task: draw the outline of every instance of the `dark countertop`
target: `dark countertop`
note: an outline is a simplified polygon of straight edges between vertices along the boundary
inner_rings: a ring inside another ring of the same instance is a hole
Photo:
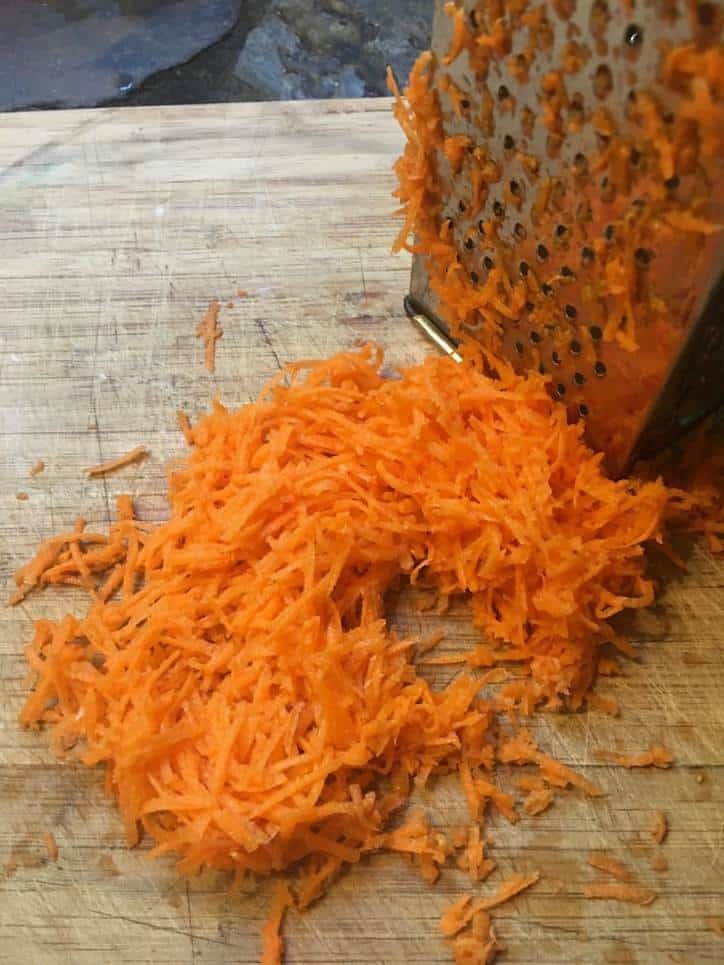
[[[417,54],[428,45],[434,0],[27,0],[0,9],[0,110],[116,104],[166,104],[335,97],[379,96],[386,93],[385,68],[389,62],[398,76],[405,79]]]

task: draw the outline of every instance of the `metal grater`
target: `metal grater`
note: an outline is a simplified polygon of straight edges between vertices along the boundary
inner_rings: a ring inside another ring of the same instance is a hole
[[[458,257],[472,284],[484,286],[490,268],[503,262],[509,277],[525,287],[525,306],[514,320],[473,312],[462,327],[511,361],[518,371],[537,369],[551,377],[550,391],[567,405],[571,419],[584,418],[589,444],[606,452],[609,469],[616,475],[660,450],[724,401],[724,232],[698,233],[681,228],[681,214],[691,214],[713,225],[724,224],[724,161],[720,147],[704,152],[697,124],[686,117],[692,89],[681,79],[664,78],[663,60],[668,50],[692,43],[697,51],[720,51],[724,5],[680,0],[556,0],[540,5],[521,0],[451,3],[437,0],[432,37],[435,77],[445,136],[468,135],[471,145],[458,173],[439,149],[435,158],[441,192],[440,219],[450,219]],[[406,311],[451,352],[445,306],[429,288],[426,254],[416,254]],[[493,37],[499,49],[483,63],[466,49],[449,64],[444,63],[453,41],[453,8],[463,9],[470,38]],[[675,141],[678,166],[666,179],[643,114],[653,103],[665,137]],[[470,168],[478,145],[498,173],[476,210],[472,209]],[[632,271],[632,296],[610,295],[609,263],[618,259]],[[636,349],[632,349],[627,307],[635,318]],[[494,240],[482,230],[486,222],[495,226]],[[562,88],[549,73],[561,70]],[[551,87],[557,99],[551,114]]]

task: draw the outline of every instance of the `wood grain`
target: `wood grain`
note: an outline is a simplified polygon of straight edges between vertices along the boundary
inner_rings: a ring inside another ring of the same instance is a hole
[[[204,410],[216,392],[231,406],[249,401],[284,360],[327,353],[371,338],[384,344],[392,363],[411,362],[427,349],[401,316],[410,262],[389,255],[393,183],[390,167],[402,144],[386,100],[18,114],[0,117],[0,276],[3,300],[0,332],[0,572],[7,593],[13,569],[28,557],[38,539],[70,524],[80,511],[96,526],[106,523],[115,494],[131,490],[144,517],[163,517],[164,465],[184,451],[174,412]],[[707,922],[724,918],[724,694],[722,565],[696,547],[686,576],[672,573],[657,606],[631,622],[631,634],[641,644],[642,660],[600,687],[620,700],[623,716],[615,720],[596,713],[542,717],[533,724],[544,747],[601,784],[608,795],[595,802],[569,794],[543,815],[515,826],[491,821],[492,852],[503,871],[541,868],[542,883],[495,914],[510,962],[697,963],[723,960],[724,940]],[[55,762],[41,735],[21,731],[15,723],[25,688],[22,650],[36,616],[57,615],[82,602],[67,592],[34,598],[0,617],[0,963],[256,963],[269,888],[263,881],[246,896],[229,896],[225,880],[209,874],[188,883],[175,877],[172,861],[147,862],[142,849],[126,850],[116,810],[101,791],[101,773]],[[450,870],[432,890],[401,860],[379,855],[347,874],[316,908],[286,924],[289,963],[440,963],[450,960],[436,923],[443,906],[470,886],[462,875]],[[626,861],[660,897],[648,909],[583,900],[580,885],[594,876],[585,859],[590,849],[607,850]],[[663,741],[677,757],[672,771],[629,772],[596,763],[596,748],[641,750],[655,741]],[[196,327],[212,296],[222,302],[216,375],[206,373]],[[442,781],[422,799],[441,827],[465,822],[464,806],[453,782]],[[152,457],[106,479],[88,480],[81,470],[143,443]],[[392,617],[404,632],[427,633],[440,618],[420,615],[405,594],[391,602]],[[451,648],[475,638],[462,603],[443,621]],[[657,808],[669,817],[670,833],[663,847],[654,843],[649,830]],[[61,856],[51,864],[41,835],[53,831]],[[47,469],[32,479],[28,472],[40,457]],[[669,862],[666,872],[653,870],[660,854]]]

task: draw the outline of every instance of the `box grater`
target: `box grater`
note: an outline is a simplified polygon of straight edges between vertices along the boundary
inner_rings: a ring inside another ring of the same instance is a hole
[[[554,0],[540,5],[520,0],[454,3],[437,0],[433,29],[431,70],[442,116],[442,135],[466,145],[463,160],[455,165],[441,145],[433,152],[439,199],[438,221],[451,229],[458,265],[472,291],[483,289],[492,267],[503,265],[523,306],[510,319],[487,307],[450,326],[444,292],[430,290],[427,246],[415,255],[406,311],[444,346],[448,336],[472,335],[522,371],[534,368],[550,377],[550,392],[567,405],[571,419],[585,419],[589,444],[606,452],[609,469],[619,475],[637,458],[652,456],[724,401],[724,240],[718,226],[724,224],[724,55],[721,44],[724,5],[671,0]],[[472,187],[476,165],[487,171],[483,190]]]

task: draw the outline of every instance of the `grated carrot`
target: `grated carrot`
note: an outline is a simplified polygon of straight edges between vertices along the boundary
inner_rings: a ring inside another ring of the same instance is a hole
[[[657,810],[654,815],[654,819],[652,824],[651,831],[652,836],[657,844],[662,844],[666,838],[668,833],[668,823],[667,818],[664,812],[660,810]]]
[[[536,790],[531,790],[526,797],[523,803],[523,809],[526,814],[533,816],[540,814],[548,808],[554,801],[554,793],[552,789],[547,788]]]
[[[44,460],[40,459],[33,465],[28,474],[32,477],[36,476],[43,472],[45,468]]]
[[[592,853],[588,859],[588,864],[592,867],[625,882],[631,881],[632,874],[623,863],[606,854],[600,853]]]
[[[51,861],[56,861],[59,856],[59,850],[57,842],[52,832],[47,831],[43,833],[42,837],[46,847]]]
[[[281,927],[285,912],[292,903],[291,894],[286,884],[279,882],[272,898],[268,918],[262,933],[263,946],[261,960],[261,965],[281,965],[283,953],[283,942],[281,936]]]
[[[16,499],[19,501],[26,501],[30,498],[29,497],[28,493],[24,491],[20,491],[16,493]]]
[[[589,899],[608,899],[642,905],[650,905],[656,898],[656,893],[649,889],[635,884],[612,882],[594,882],[583,885],[583,896]]]
[[[205,348],[205,368],[212,374],[215,370],[215,360],[216,342],[223,334],[222,330],[218,328],[218,318],[221,306],[218,299],[212,299],[203,318],[197,328],[197,337],[203,341]]]
[[[595,796],[600,790],[538,749],[528,732],[498,738],[495,723],[498,710],[581,704],[594,677],[600,648],[613,639],[607,619],[651,595],[640,545],[663,533],[673,497],[660,480],[635,485],[610,481],[538,376],[519,377],[503,365],[495,381],[471,366],[433,357],[389,380],[380,376],[381,354],[369,348],[322,361],[291,364],[253,403],[233,413],[219,403],[192,427],[181,418],[192,452],[169,476],[170,518],[156,527],[136,520],[129,496],[119,497],[116,520],[107,534],[92,532],[81,518],[74,529],[45,541],[16,575],[16,601],[50,583],[83,586],[92,598],[85,616],[39,621],[26,655],[36,681],[20,715],[23,725],[48,725],[55,753],[106,766],[106,787],[117,799],[130,845],[144,833],[154,840],[153,855],[175,852],[182,874],[208,867],[244,874],[294,869],[300,909],[320,897],[339,871],[372,850],[387,849],[409,854],[430,881],[450,856],[451,845],[418,814],[390,832],[389,821],[431,775],[458,770],[475,820],[488,800],[511,820],[517,820],[513,799],[494,783],[495,762],[536,766],[545,787],[575,786]],[[411,641],[399,640],[384,621],[384,596],[389,587],[420,570],[443,607],[455,596],[470,594],[474,622],[486,636],[486,663],[500,661],[482,678],[465,671],[439,690],[415,674]],[[480,697],[483,681],[512,663],[521,671],[504,703]],[[538,881],[538,873],[515,876],[490,898],[474,902],[473,914],[489,910]],[[467,869],[475,880],[491,873],[478,832],[468,840]]]
[[[139,445],[127,453],[114,459],[86,468],[84,471],[88,477],[96,477],[106,475],[128,465],[139,461],[148,455],[148,449],[142,445]]]
[[[650,749],[636,754],[627,754],[602,750],[596,751],[596,756],[599,760],[629,768],[654,766],[658,768],[666,768],[670,767],[674,759],[672,754],[662,745],[653,745]]]

